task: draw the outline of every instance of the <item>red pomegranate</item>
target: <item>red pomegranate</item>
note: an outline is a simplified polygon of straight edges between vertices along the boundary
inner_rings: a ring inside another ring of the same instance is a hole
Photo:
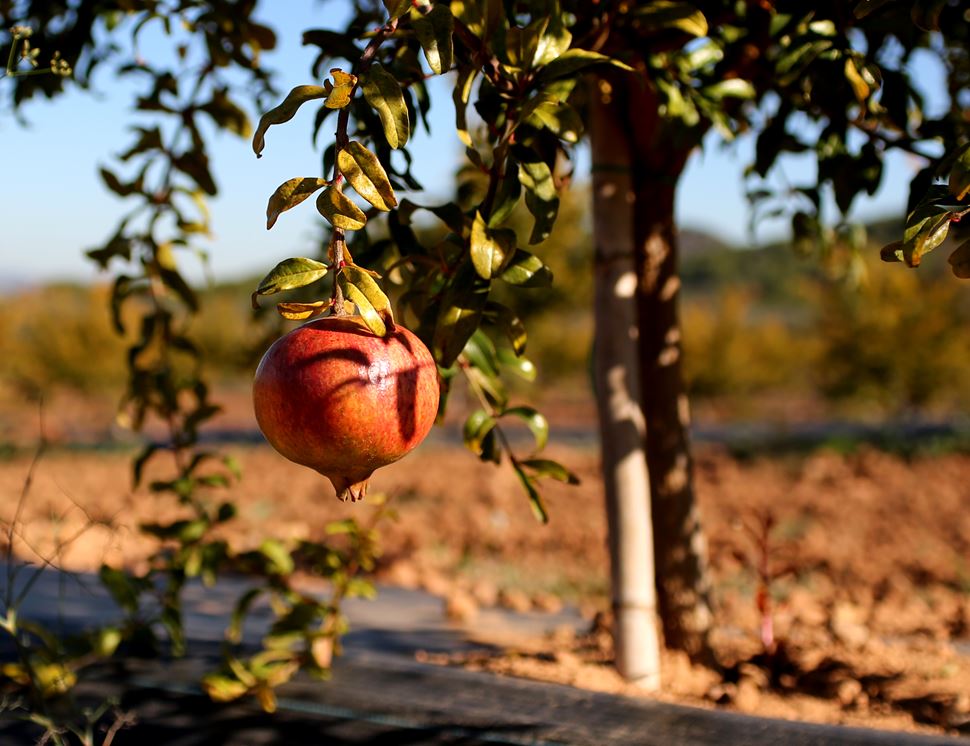
[[[330,479],[340,499],[356,501],[364,497],[372,471],[402,458],[426,437],[437,414],[439,387],[435,362],[425,345],[412,333],[399,325],[384,338],[373,334],[358,316],[325,317],[306,323],[277,340],[264,355],[256,372],[253,391],[255,413],[259,427],[272,446],[286,458],[314,469]]]

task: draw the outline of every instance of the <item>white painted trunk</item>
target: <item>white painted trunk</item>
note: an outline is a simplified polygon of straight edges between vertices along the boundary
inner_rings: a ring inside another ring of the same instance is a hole
[[[609,84],[603,81],[591,89],[591,127],[595,261],[595,329],[594,366],[607,508],[617,669],[626,678],[648,689],[659,689],[660,673],[649,477],[645,448],[646,429],[641,398],[636,289],[638,284],[634,248],[633,194],[630,175],[630,143],[623,125],[625,117],[613,111],[607,94]]]

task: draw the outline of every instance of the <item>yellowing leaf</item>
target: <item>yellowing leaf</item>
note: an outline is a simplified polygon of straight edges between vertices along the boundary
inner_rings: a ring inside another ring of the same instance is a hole
[[[373,206],[383,211],[388,211],[397,205],[397,200],[385,171],[376,156],[357,141],[350,141],[346,147],[340,150],[337,156],[337,164],[340,171],[357,193]]]
[[[316,206],[319,212],[334,226],[345,230],[359,230],[365,226],[367,219],[365,213],[348,197],[336,186],[331,186],[317,197]]]
[[[845,76],[853,90],[855,96],[861,102],[868,98],[870,93],[870,89],[857,67],[854,60],[850,57],[846,57],[844,65],[844,72]]]
[[[281,317],[290,320],[303,320],[315,317],[325,312],[329,307],[329,301],[317,301],[309,303],[291,302],[281,302],[277,304],[277,311]]]
[[[338,68],[335,68],[330,71],[334,82],[330,89],[325,101],[325,106],[330,109],[339,109],[347,106],[350,102],[352,93],[357,83],[357,76],[342,71]]]
[[[380,63],[374,63],[362,81],[363,92],[367,102],[379,115],[387,142],[394,149],[404,146],[409,138],[410,128],[408,111],[400,84]]]
[[[272,228],[281,213],[294,207],[309,197],[316,191],[329,183],[326,179],[307,177],[296,177],[281,184],[270,198],[266,209],[267,221],[267,230]]]
[[[324,98],[328,95],[328,90],[321,86],[306,85],[293,88],[281,104],[267,112],[261,117],[253,138],[252,148],[259,158],[265,146],[265,133],[271,125],[283,123],[292,119],[302,104],[310,100]]]

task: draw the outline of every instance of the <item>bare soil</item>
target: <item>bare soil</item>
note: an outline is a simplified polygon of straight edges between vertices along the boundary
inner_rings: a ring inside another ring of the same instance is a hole
[[[863,447],[850,455],[823,450],[808,454],[740,460],[715,447],[704,447],[696,457],[697,492],[708,537],[716,592],[715,648],[723,669],[717,672],[694,666],[676,653],[665,653],[661,699],[769,716],[933,732],[970,734],[970,455],[956,453],[907,459]],[[387,492],[399,517],[383,527],[384,551],[378,577],[385,582],[427,589],[443,597],[443,611],[457,620],[473,617],[482,606],[499,604],[518,609],[551,610],[574,603],[589,620],[588,635],[564,629],[546,639],[517,644],[499,655],[483,652],[460,657],[424,656],[427,660],[641,696],[613,672],[608,617],[608,566],[596,448],[553,446],[548,451],[580,474],[579,488],[549,483],[544,493],[552,519],[548,528],[536,523],[510,469],[481,464],[459,447],[438,440],[375,475],[372,490]],[[46,430],[51,446],[36,465],[18,526],[15,551],[27,559],[54,556],[67,568],[91,572],[104,561],[138,567],[154,547],[138,533],[138,523],[178,517],[179,507],[130,486],[130,451],[63,448],[72,443],[97,443],[115,431],[109,408],[68,398],[46,404]],[[213,490],[212,501],[236,500],[241,510],[227,536],[238,549],[255,545],[268,533],[284,538],[321,537],[327,523],[349,515],[368,516],[371,506],[338,503],[328,482],[315,473],[289,463],[265,447],[232,446],[245,477],[228,492]],[[38,432],[35,408],[7,398],[0,410],[0,442],[14,445],[0,461],[0,519],[11,521],[27,477]],[[771,571],[771,614],[760,613],[757,605],[759,560],[766,549]],[[228,398],[235,403],[217,428],[253,428],[242,397]],[[774,629],[774,644],[766,650],[760,635],[769,616]],[[570,422],[588,416],[587,408],[562,409]],[[772,526],[766,546],[756,538],[765,521]],[[171,468],[161,458],[152,467],[158,477]]]

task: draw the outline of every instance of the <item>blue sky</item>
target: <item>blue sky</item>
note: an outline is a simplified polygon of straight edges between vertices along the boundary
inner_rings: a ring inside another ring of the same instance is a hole
[[[132,84],[117,82],[106,68],[95,77],[94,91],[74,91],[52,102],[34,101],[23,111],[30,126],[19,126],[8,111],[0,111],[0,176],[4,184],[0,206],[0,271],[4,284],[60,279],[93,280],[99,273],[82,252],[107,238],[126,204],[106,190],[97,174],[100,165],[112,166],[113,154],[124,149],[130,140]],[[265,271],[282,258],[311,253],[322,222],[310,203],[283,215],[272,231],[265,231],[265,207],[269,194],[288,177],[319,175],[320,152],[311,145],[312,112],[309,108],[283,127],[270,129],[263,159],[256,160],[248,142],[219,132],[212,143],[211,165],[221,193],[211,203],[214,237],[202,242],[217,280]],[[714,139],[691,159],[679,188],[677,214],[681,227],[700,228],[736,245],[749,245],[748,211],[741,174],[752,158],[754,139],[746,137],[727,147]],[[317,48],[301,47],[301,30],[310,27],[337,27],[345,11],[341,3],[315,0],[287,0],[283,2],[262,2],[258,15],[278,32],[278,50],[264,55],[265,64],[277,72],[276,83],[280,91],[312,81],[310,69]],[[453,127],[453,108],[446,80],[433,80],[432,139],[420,127],[410,145],[418,165],[414,171],[433,197],[447,198],[452,175],[463,154]],[[865,219],[904,212],[908,185],[915,166],[902,156],[889,159],[883,185],[875,197],[857,201],[853,217]],[[783,168],[790,181],[808,180],[814,173],[810,158],[792,159]],[[767,223],[759,226],[755,239],[765,242],[787,235],[786,223]],[[926,61],[920,69],[927,88],[940,90],[940,70]],[[584,179],[590,165],[587,151],[577,152],[577,175]],[[141,51],[147,58],[153,53],[154,43],[149,37]]]

